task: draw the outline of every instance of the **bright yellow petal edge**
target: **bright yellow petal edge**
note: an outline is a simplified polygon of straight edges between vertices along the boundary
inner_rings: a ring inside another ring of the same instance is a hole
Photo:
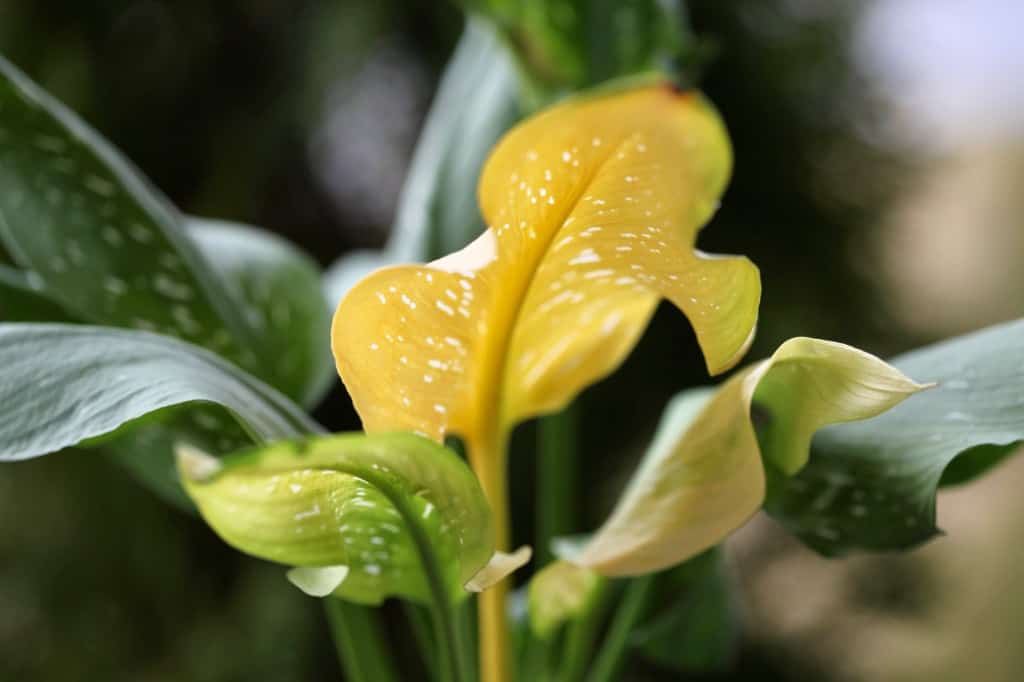
[[[766,492],[762,456],[792,475],[807,462],[813,432],[828,424],[866,419],[888,410],[911,395],[930,386],[917,384],[877,357],[843,344],[807,338],[795,338],[783,343],[770,359],[752,365],[728,380],[708,399],[707,391],[688,391],[670,403],[654,443],[609,519],[572,562],[606,576],[632,576],[658,571],[682,562],[721,542],[761,507]],[[759,442],[749,411],[756,395],[758,403],[770,409],[769,439]]]

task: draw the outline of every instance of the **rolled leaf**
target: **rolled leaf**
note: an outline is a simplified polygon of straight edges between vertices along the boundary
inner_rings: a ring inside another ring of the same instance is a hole
[[[457,455],[440,445],[410,434],[347,434],[275,444],[215,459],[184,450],[178,463],[186,489],[211,527],[227,542],[243,552],[276,562],[305,568],[291,572],[290,579],[311,594],[330,594],[360,603],[375,604],[392,595],[428,603],[433,598],[454,601],[466,595],[463,586],[487,564],[495,551],[489,508],[474,475]]]
[[[676,565],[719,543],[761,507],[765,494],[764,460],[797,469],[806,459],[813,432],[827,424],[865,419],[879,414],[924,388],[874,356],[842,344],[807,338],[795,338],[783,343],[772,357],[739,372],[712,393],[705,389],[682,393],[667,407],[652,446],[608,520],[572,561],[608,576],[641,575]],[[755,393],[771,408],[770,430],[776,434],[759,444],[750,412]]]
[[[936,536],[936,492],[946,473],[949,481],[960,483],[977,476],[1012,452],[1024,438],[1024,405],[1021,388],[1024,383],[1024,320],[1016,320],[895,357],[891,364],[906,373],[939,386],[866,423],[837,425],[823,430],[815,437],[808,465],[794,477],[772,476],[765,509],[810,547],[829,556],[859,549],[892,550],[911,547]],[[771,416],[773,408],[766,404],[765,411]]]
[[[212,353],[171,338],[143,332],[76,325],[0,323],[0,404],[6,406],[0,415],[0,461],[32,458],[111,433],[127,423],[166,408],[188,404],[213,403],[227,409],[257,442],[289,438],[320,429],[287,398]]]
[[[750,343],[761,289],[756,268],[745,258],[709,256],[693,249],[697,232],[714,211],[730,171],[730,149],[720,119],[700,96],[661,85],[571,101],[534,117],[508,133],[488,160],[478,190],[488,230],[464,250],[424,266],[400,266],[376,271],[353,288],[338,307],[333,326],[333,347],[339,370],[367,430],[408,429],[439,439],[449,432],[466,438],[473,458],[518,420],[560,409],[589,384],[615,370],[636,343],[660,297],[667,297],[690,317],[711,372],[722,372],[737,361]]]

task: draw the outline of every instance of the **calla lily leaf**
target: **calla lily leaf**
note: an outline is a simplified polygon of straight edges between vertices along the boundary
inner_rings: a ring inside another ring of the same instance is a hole
[[[319,295],[319,273],[313,263],[277,238],[252,230],[225,249],[229,234],[247,229],[220,223],[199,232],[199,241],[213,242],[213,252],[194,241],[187,220],[132,164],[88,125],[0,56],[0,145],[6,154],[0,168],[0,239],[15,265],[32,282],[32,290],[52,302],[45,314],[53,321],[75,321],[156,332],[179,338],[220,354],[298,400],[312,402],[325,389],[326,317]],[[2,319],[40,320],[40,313],[2,309]],[[275,300],[254,299],[252,294],[271,293]],[[288,276],[291,295],[282,290],[281,280]]]
[[[253,370],[256,357],[245,351],[258,345],[231,292],[208,269],[182,228],[180,215],[121,154],[70,111],[0,57],[0,138],[6,153],[0,172],[0,237],[18,266],[37,275],[50,297],[79,320],[167,333],[210,348]]]
[[[0,417],[0,461],[26,459],[47,454],[81,443],[94,444],[135,420],[185,405],[222,405],[256,442],[290,438],[318,429],[317,425],[286,397],[211,352],[171,338],[145,332],[63,324],[5,323],[0,324],[0,404],[5,405]]]
[[[588,605],[598,592],[603,579],[595,571],[559,560],[550,564],[537,573],[530,581],[528,591],[528,603],[530,626],[534,634],[541,639],[549,639],[562,624],[574,618],[586,610]]]
[[[771,476],[766,510],[810,547],[829,556],[856,550],[896,550],[914,546],[936,536],[936,491],[940,483],[969,481],[1009,455],[1024,439],[1024,413],[1021,388],[1024,383],[1024,320],[1017,320],[913,351],[890,361],[906,374],[937,383],[938,387],[910,400],[877,418],[861,424],[841,424],[824,429],[815,437],[808,465],[795,477]]]
[[[607,576],[638,575],[657,571],[682,562],[719,543],[760,508],[765,496],[764,459],[794,471],[805,463],[813,432],[828,424],[866,419],[879,414],[924,388],[874,356],[842,344],[807,338],[795,338],[783,343],[772,357],[740,371],[714,392],[703,389],[683,393],[669,404],[651,447],[609,519],[572,561]],[[750,412],[754,396],[772,408],[767,437],[760,446]]]
[[[345,434],[278,443],[230,455],[220,460],[184,448],[179,456],[179,467],[185,487],[207,522],[227,543],[253,556],[299,567],[288,577],[308,594],[329,593],[353,602],[375,605],[391,595],[427,603],[438,596],[450,602],[467,595],[464,587],[494,556],[494,541],[489,509],[475,476],[455,453],[429,440],[409,434]]]
[[[279,349],[274,355],[276,382],[289,395],[308,404],[315,404],[333,379],[329,348],[329,311],[318,296],[319,278],[316,266],[304,254],[274,235],[252,227],[191,217],[187,222],[188,234],[218,273],[237,288],[241,308],[252,321],[269,348]],[[229,414],[217,406],[192,404],[183,409],[165,410],[141,424],[131,424],[103,443],[103,449],[167,501],[187,510],[192,505],[180,487],[174,464],[174,444],[187,443],[209,453],[227,453],[250,445],[254,442]],[[0,266],[0,321],[80,321],[58,305],[36,275]],[[105,323],[117,324],[117,316],[103,319]]]
[[[668,298],[690,318],[711,372],[722,372],[738,361],[751,341],[761,289],[757,269],[745,258],[708,256],[693,249],[697,232],[713,213],[730,171],[730,148],[720,119],[699,94],[680,93],[667,86],[652,86],[566,102],[519,125],[500,142],[485,166],[478,189],[487,230],[467,248],[428,265],[385,268],[360,281],[343,300],[335,316],[332,337],[339,371],[368,432],[406,428],[440,440],[447,432],[462,435],[475,462],[518,421],[562,408],[582,389],[616,369],[637,341],[660,298]]]

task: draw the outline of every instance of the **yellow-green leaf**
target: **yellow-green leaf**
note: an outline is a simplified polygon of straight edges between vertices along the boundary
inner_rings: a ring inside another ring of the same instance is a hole
[[[720,542],[761,507],[766,492],[762,456],[793,473],[806,463],[813,432],[828,424],[866,419],[879,414],[923,388],[878,358],[843,344],[807,338],[794,338],[783,344],[770,359],[755,364],[733,376],[714,392],[704,389],[682,393],[669,404],[652,446],[609,519],[572,561],[608,576],[640,575],[673,566]],[[756,392],[758,401],[772,404],[772,421],[764,427],[763,453],[751,417],[751,404]]]
[[[425,602],[435,598],[455,599],[466,594],[463,588],[494,556],[493,528],[489,510],[477,480],[463,462],[449,450],[426,439],[406,434],[347,434],[272,444],[217,460],[185,450],[179,456],[179,469],[186,489],[207,522],[229,545],[254,556],[298,567],[288,578],[307,593],[321,595],[331,594],[360,603],[374,604],[391,595]]]
[[[697,232],[713,213],[730,172],[731,154],[724,128],[718,116],[698,93],[680,93],[667,86],[651,86],[613,94],[569,101],[518,125],[498,145],[483,170],[478,194],[488,229],[466,249],[424,266],[401,266],[379,270],[356,285],[338,307],[333,326],[333,347],[339,370],[368,431],[407,429],[438,439],[451,432],[467,439],[471,456],[496,441],[517,421],[561,408],[588,385],[613,371],[635,345],[660,298],[668,298],[690,318],[711,372],[728,370],[747,349],[755,323],[761,287],[757,270],[746,258],[708,256],[694,249]]]

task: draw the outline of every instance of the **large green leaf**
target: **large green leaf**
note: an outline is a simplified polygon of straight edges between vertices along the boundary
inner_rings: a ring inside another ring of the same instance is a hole
[[[187,231],[211,265],[238,292],[250,323],[261,339],[262,362],[267,373],[275,378],[274,386],[306,406],[316,404],[337,377],[329,347],[331,311],[322,298],[319,266],[287,241],[269,232],[245,225],[190,217]]]
[[[188,221],[189,235],[219,274],[235,286],[243,306],[268,348],[277,349],[273,356],[280,369],[277,388],[308,405],[316,403],[335,376],[329,353],[330,312],[319,294],[319,271],[312,261],[285,241],[263,230],[224,222],[192,218]],[[209,453],[229,453],[252,442],[245,432],[223,409],[212,405],[191,405],[186,408],[167,411],[134,428],[123,429],[102,447],[156,492],[181,508],[191,508],[191,503],[180,487],[174,464],[174,444],[185,441]],[[54,302],[34,274],[0,267],[0,321],[71,321],[69,314]]]
[[[829,427],[816,435],[808,466],[790,479],[771,469],[767,511],[806,543],[823,554],[834,555],[856,549],[883,550],[909,548],[936,535],[936,490],[948,466],[951,482],[963,482],[980,473],[1009,453],[1024,437],[1024,319],[997,326],[909,353],[892,360],[892,364],[917,379],[938,382],[938,387],[917,396],[885,414],[867,422]],[[760,408],[770,423],[777,406],[761,403]]]
[[[4,152],[0,165],[0,238],[19,267],[36,274],[50,297],[76,317],[89,322],[137,328],[172,335],[209,348],[249,368],[257,368],[257,339],[229,288],[207,266],[183,230],[180,215],[127,160],[71,112],[0,57],[0,142]]]
[[[169,407],[195,403],[214,403],[228,409],[257,442],[281,439],[316,431],[320,428],[284,396],[210,352],[170,338],[144,332],[74,325],[27,324],[0,324],[0,401],[4,408],[0,416],[0,460],[16,460],[42,455],[114,432],[126,423]]]
[[[484,226],[476,203],[476,185],[483,162],[498,139],[518,118],[516,74],[509,53],[483,20],[469,18],[464,33],[446,70],[423,129],[401,197],[388,246],[381,252],[359,252],[346,256],[329,270],[325,280],[325,291],[331,305],[335,306],[354,283],[373,270],[389,264],[429,261],[462,248],[483,231]]]
[[[160,332],[215,351],[299,400],[312,401],[324,391],[329,364],[326,348],[328,314],[311,283],[319,276],[314,263],[272,235],[239,226],[198,221],[191,237],[184,218],[122,155],[71,112],[0,57],[0,223],[0,239],[18,267],[31,275],[33,286],[77,321]]]
[[[276,562],[298,566],[289,576],[303,589],[320,597],[330,594],[363,604],[375,604],[392,595],[429,603],[440,594],[445,601],[455,601],[466,594],[463,586],[485,566],[494,554],[493,528],[486,500],[474,475],[456,454],[428,439],[410,434],[344,434],[276,444],[229,456],[219,461],[186,451],[180,459],[183,480],[205,519],[225,541],[244,552]]]

